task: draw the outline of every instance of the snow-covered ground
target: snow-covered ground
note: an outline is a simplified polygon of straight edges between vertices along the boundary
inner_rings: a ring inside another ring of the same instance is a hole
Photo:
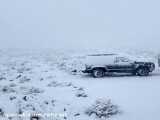
[[[30,51],[0,51],[0,118],[1,119],[11,114],[36,113],[52,113],[62,115],[58,117],[56,115],[57,120],[88,120],[99,119],[92,116],[87,116],[85,113],[86,109],[92,105],[97,99],[101,98],[107,99],[111,99],[112,103],[119,106],[118,107],[121,113],[116,115],[109,118],[111,120],[160,120],[159,112],[160,114],[160,72],[158,69],[149,76],[148,77],[128,76],[121,75],[107,76],[103,78],[93,78],[88,75],[84,75],[80,73],[74,74],[70,72],[76,68],[80,69],[83,68],[80,59],[83,59],[83,56],[78,56],[80,55],[74,52],[67,53],[52,51],[42,51],[36,52]],[[156,59],[153,53],[139,52],[138,54]],[[9,119],[17,120],[17,117],[13,117]],[[46,117],[45,120],[50,120],[51,118]],[[29,119],[21,116],[21,119]],[[137,55],[137,51],[136,53],[131,53]],[[81,51],[81,55],[83,54]]]

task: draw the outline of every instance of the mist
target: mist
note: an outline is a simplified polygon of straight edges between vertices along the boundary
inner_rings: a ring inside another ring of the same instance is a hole
[[[132,1],[128,0],[114,0],[110,1],[102,0],[0,0],[0,48],[36,48],[40,49],[42,48],[65,49],[103,49],[110,48],[114,49],[119,48],[134,48],[146,50],[159,50],[160,38],[160,19],[159,15],[160,7],[159,8],[160,1],[156,0],[136,0]]]

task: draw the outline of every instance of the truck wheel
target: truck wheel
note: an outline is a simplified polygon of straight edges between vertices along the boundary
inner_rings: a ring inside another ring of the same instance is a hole
[[[93,77],[98,78],[104,77],[105,73],[103,69],[96,69],[94,70],[93,71]]]
[[[140,76],[148,76],[149,74],[149,69],[145,67],[144,68],[140,68],[137,70],[137,74]]]

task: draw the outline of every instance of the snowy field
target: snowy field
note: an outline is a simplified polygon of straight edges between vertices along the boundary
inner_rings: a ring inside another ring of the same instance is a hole
[[[32,51],[6,51],[0,51],[0,116],[0,120],[4,118],[7,120],[17,120],[17,116],[9,116],[12,114],[19,115],[27,113],[42,113],[40,114],[49,113],[53,113],[61,116],[54,116],[54,120],[100,120],[94,115],[88,116],[85,112],[88,108],[94,104],[97,99],[110,99],[113,104],[118,106],[120,112],[117,114],[106,119],[113,120],[160,120],[160,93],[159,95],[160,87],[160,72],[157,68],[150,76],[144,77],[133,76],[115,75],[107,76],[103,78],[92,78],[91,76],[82,74],[78,72],[74,73],[70,72],[75,69],[81,69],[84,67],[79,59],[83,59],[83,52],[79,53],[73,52],[68,53],[51,51],[32,52]],[[138,55],[146,56],[152,58],[156,61],[156,57],[153,53],[139,52]],[[18,116],[20,120],[30,120],[30,118],[25,118],[21,116]],[[47,120],[53,120],[48,117],[44,118],[44,117],[40,119]],[[131,54],[137,54],[137,52]]]

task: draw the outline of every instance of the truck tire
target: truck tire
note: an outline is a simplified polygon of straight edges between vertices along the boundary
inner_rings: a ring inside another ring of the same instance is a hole
[[[106,72],[102,69],[94,69],[93,72],[93,77],[98,78],[104,77],[105,73]]]
[[[140,76],[148,76],[149,74],[149,69],[146,67],[140,67],[142,68],[138,68],[137,71],[137,75]]]

